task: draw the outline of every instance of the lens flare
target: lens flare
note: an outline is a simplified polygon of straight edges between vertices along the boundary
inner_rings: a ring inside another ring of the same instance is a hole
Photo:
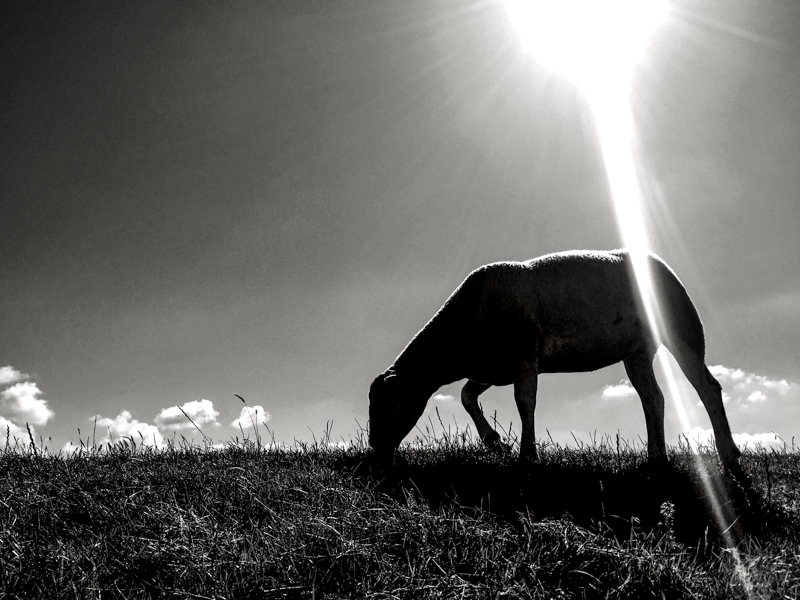
[[[660,0],[507,0],[508,13],[525,49],[549,68],[566,75],[581,85],[607,85],[609,77],[625,78],[630,70],[641,58],[649,35],[665,15],[665,4]]]
[[[649,326],[660,346],[665,329],[649,271],[648,255],[651,235],[648,231],[645,199],[635,152],[634,121],[630,103],[630,87],[635,66],[642,60],[648,38],[666,15],[666,3],[658,0],[507,0],[508,13],[525,49],[547,68],[567,76],[581,88],[588,99],[596,124],[619,233],[623,244],[630,251],[637,288],[644,305]],[[720,499],[700,457],[695,454],[695,462],[724,541],[734,560],[736,572],[748,596],[753,595],[747,572],[725,520]],[[678,374],[663,347],[656,353],[655,361],[666,379],[667,395],[672,398],[684,432],[691,429],[688,415],[679,401]]]

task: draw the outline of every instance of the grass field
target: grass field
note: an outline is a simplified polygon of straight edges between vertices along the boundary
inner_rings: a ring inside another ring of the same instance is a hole
[[[31,445],[8,446],[0,456],[0,598],[623,598],[797,598],[800,594],[800,455],[792,449],[746,452],[742,460],[745,484],[721,474],[713,454],[701,453],[702,470],[688,449],[672,449],[668,468],[648,469],[645,452],[612,439],[575,449],[543,444],[539,464],[523,469],[516,466],[514,453],[490,454],[464,433],[424,440],[405,448],[395,470],[380,472],[370,469],[369,453],[363,440],[337,446],[326,442],[282,449],[251,440],[231,442],[221,449],[191,447],[187,443],[156,452],[129,440],[108,448],[90,448],[71,456],[55,456]],[[709,486],[723,497],[723,526],[712,517]],[[702,484],[701,471],[708,471],[708,485]]]

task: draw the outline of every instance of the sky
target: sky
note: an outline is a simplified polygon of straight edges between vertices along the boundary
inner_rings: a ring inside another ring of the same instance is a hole
[[[367,423],[368,388],[471,270],[492,261],[525,259],[566,249],[613,249],[621,246],[594,122],[585,97],[573,83],[524,52],[501,0],[319,0],[142,2],[3,4],[0,20],[0,299],[0,430],[26,441],[29,433],[53,450],[129,436],[157,443],[202,434],[221,443],[258,431],[281,442],[355,439]],[[703,319],[707,337],[707,363],[723,386],[729,420],[739,443],[800,440],[800,7],[792,0],[683,0],[671,2],[633,77],[631,94],[639,158],[646,169],[650,244],[682,278]],[[620,364],[593,373],[541,375],[536,435],[564,443],[617,433],[632,441],[645,438],[644,415]],[[711,426],[686,382],[666,404],[668,442],[676,444],[681,433],[702,441]],[[433,397],[422,420],[463,429],[469,423],[454,383]],[[489,390],[482,398],[484,409],[506,428],[518,422],[510,387]],[[691,420],[679,422],[677,401]]]

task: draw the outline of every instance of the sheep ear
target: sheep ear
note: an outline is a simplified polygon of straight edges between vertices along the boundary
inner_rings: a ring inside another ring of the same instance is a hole
[[[380,392],[380,390],[384,389],[387,382],[389,382],[393,377],[397,377],[393,370],[390,369],[382,374],[376,377],[372,384],[370,388],[370,396]]]

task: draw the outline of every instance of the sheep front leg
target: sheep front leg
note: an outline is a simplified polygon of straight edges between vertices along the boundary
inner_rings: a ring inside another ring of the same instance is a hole
[[[537,461],[538,455],[535,440],[534,416],[538,383],[538,369],[535,365],[525,365],[514,384],[514,397],[521,418],[522,428],[520,451],[520,461]]]
[[[462,404],[470,415],[475,425],[482,442],[489,448],[497,448],[500,444],[501,437],[491,426],[486,419],[478,402],[478,396],[492,386],[489,384],[483,384],[470,380],[463,387],[461,393]]]

